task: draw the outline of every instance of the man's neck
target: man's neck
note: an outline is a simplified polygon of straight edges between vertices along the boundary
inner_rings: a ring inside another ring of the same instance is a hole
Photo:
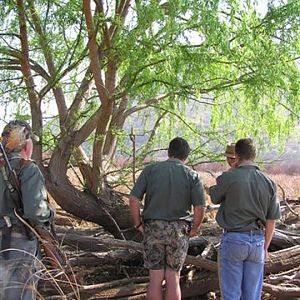
[[[178,158],[172,157],[168,157],[168,160],[172,160],[182,162],[180,163],[184,163],[186,161]]]
[[[22,150],[19,154],[23,159],[28,160],[30,159],[30,157],[27,152],[27,151]]]
[[[238,166],[251,165],[255,165],[254,161],[252,160],[240,160],[237,165]]]

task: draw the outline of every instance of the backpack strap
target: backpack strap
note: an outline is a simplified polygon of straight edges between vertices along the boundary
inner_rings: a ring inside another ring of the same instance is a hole
[[[30,159],[25,159],[21,158],[19,167],[16,171],[17,175],[19,176],[19,175],[24,168],[32,163],[34,163],[36,162]]]
[[[10,192],[13,193],[16,189],[13,185],[9,179],[9,176],[6,168],[6,164],[5,160],[1,159],[0,162],[0,167],[4,182],[5,182]]]

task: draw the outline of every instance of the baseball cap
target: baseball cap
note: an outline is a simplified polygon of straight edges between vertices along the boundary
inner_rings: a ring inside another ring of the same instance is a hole
[[[224,154],[226,157],[231,158],[235,158],[235,143],[232,143],[226,146],[226,150]]]
[[[28,123],[24,121],[14,120],[8,123],[4,128],[1,136],[1,140],[4,147],[6,151],[10,152],[15,151],[20,151],[24,145],[26,141],[31,137],[32,141],[38,142],[39,141],[39,137],[33,133],[32,129]]]

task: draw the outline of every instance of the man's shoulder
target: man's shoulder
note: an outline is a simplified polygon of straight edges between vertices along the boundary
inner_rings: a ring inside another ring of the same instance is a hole
[[[238,169],[230,169],[226,171],[225,171],[217,177],[217,181],[229,181],[239,178],[241,178],[241,175]]]
[[[24,177],[39,176],[43,177],[41,171],[38,166],[34,160],[27,160],[21,159],[19,164],[19,168],[17,172],[19,176]]]
[[[267,181],[273,185],[274,186],[276,185],[275,181],[268,175],[264,172],[260,170],[257,170],[257,171],[260,175],[262,177]]]
[[[151,163],[147,163],[144,168],[143,171],[145,172],[149,171],[153,168],[160,164],[160,162],[149,162]]]
[[[31,169],[39,169],[35,161],[31,159],[20,159],[19,164],[19,166],[20,170]]]
[[[196,179],[196,181],[200,180],[201,182],[201,179],[197,171],[191,168],[191,167],[184,164],[183,164],[178,168],[182,168],[182,169],[184,173],[186,177],[187,175],[187,179],[188,177],[190,181],[195,181]]]

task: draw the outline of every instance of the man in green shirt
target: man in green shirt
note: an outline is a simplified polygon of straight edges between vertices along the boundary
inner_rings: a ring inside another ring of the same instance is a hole
[[[145,267],[149,269],[150,282],[147,293],[147,300],[158,300],[163,299],[162,292],[162,281],[166,281],[165,299],[172,300],[177,300],[181,299],[181,294],[179,282],[181,269],[185,260],[188,248],[188,238],[195,235],[203,219],[205,202],[203,187],[199,177],[197,173],[183,164],[191,150],[186,140],[178,137],[170,142],[168,150],[169,159],[165,161],[151,164],[144,169],[138,179],[131,192],[130,199],[130,205],[132,217],[136,228],[144,234],[144,239],[143,243],[144,247],[144,261]],[[145,194],[144,206],[142,216],[140,214],[140,203]],[[194,215],[190,224],[192,205],[194,210]]]
[[[31,159],[33,148],[33,140],[37,141],[38,138],[32,132],[31,128],[26,122],[18,121],[11,121],[5,127],[2,133],[1,142],[4,148],[11,166],[15,171],[18,177],[22,196],[21,202],[15,187],[15,183],[9,175],[8,167],[4,159],[0,157],[0,245],[1,249],[0,260],[0,298],[8,300],[32,300],[36,299],[36,288],[38,276],[34,276],[37,268],[39,249],[39,244],[37,238],[26,233],[25,228],[15,212],[21,213],[18,209],[22,206],[22,217],[33,226],[38,225],[47,225],[51,220],[53,216],[48,205],[44,177],[36,164]]]
[[[219,274],[222,299],[227,300],[238,300],[242,297],[243,300],[259,300],[261,297],[264,261],[267,257],[267,250],[270,244],[275,228],[275,220],[280,218],[280,208],[277,200],[276,185],[272,180],[262,173],[254,162],[256,151],[252,140],[248,138],[246,139],[240,139],[235,146],[235,155],[236,159],[235,168],[232,168],[217,178],[217,184],[209,189],[211,199],[214,204],[220,204],[216,219],[218,223],[224,230],[221,242],[219,254]]]

